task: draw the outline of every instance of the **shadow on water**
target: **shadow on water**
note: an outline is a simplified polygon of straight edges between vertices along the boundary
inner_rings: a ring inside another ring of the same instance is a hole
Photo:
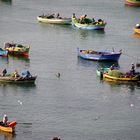
[[[140,89],[140,82],[130,82],[118,81],[114,82],[116,81],[110,82],[112,81],[102,81],[108,83],[109,84],[111,88],[120,87],[118,88],[125,87],[127,89],[129,89],[130,93],[134,93],[135,89]]]
[[[19,57],[13,56],[9,56],[7,57],[1,57],[0,60],[0,65],[3,65],[8,64],[12,61],[16,62],[16,61],[28,64],[30,63],[30,59],[27,57]]]
[[[13,140],[16,136],[16,134],[14,133],[10,133],[2,131],[0,131],[0,136],[4,136],[2,137],[4,138],[0,137],[1,139],[2,140]]]
[[[0,2],[2,2],[8,5],[12,5],[12,0],[0,0]]]
[[[19,56],[15,56],[9,55],[7,59],[8,59],[8,61],[12,60],[23,61],[29,63],[30,61],[29,57],[20,56],[19,58]]]
[[[131,36],[134,38],[139,38],[140,40],[140,34],[135,33]]]
[[[6,82],[0,82],[0,87],[2,88],[3,87],[10,86],[15,88],[17,87],[28,88],[32,88],[30,87],[35,88],[36,86],[36,84],[34,83],[12,83],[8,82],[10,83]]]
[[[119,63],[116,61],[95,61],[83,59],[79,57],[78,58],[78,65],[86,67],[90,67],[103,68],[108,68],[114,64],[116,66],[114,67],[120,68]]]
[[[81,38],[85,38],[89,36],[94,36],[92,37],[100,36],[104,36],[105,35],[105,31],[103,30],[87,30],[77,29],[77,27],[73,27],[74,31],[75,29],[76,31],[79,35]]]

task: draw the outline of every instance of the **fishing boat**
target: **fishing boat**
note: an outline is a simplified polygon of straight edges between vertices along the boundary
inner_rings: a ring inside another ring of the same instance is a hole
[[[8,51],[1,48],[0,49],[0,56],[4,56],[4,57],[8,56]]]
[[[129,6],[140,6],[140,0],[125,0],[125,4]]]
[[[73,15],[72,18],[72,25],[73,25],[78,28],[80,29],[87,30],[104,30],[105,26],[106,26],[106,22],[105,22],[101,19],[100,18],[97,22],[93,19],[89,19],[91,18],[84,17],[84,21],[82,18],[82,20],[75,17],[77,16]]]
[[[11,83],[34,83],[37,77],[38,76],[32,76],[31,73],[27,70],[23,72],[20,74],[19,75],[17,70],[16,69],[13,73],[7,74],[7,70],[5,68],[0,75],[0,82]]]
[[[4,47],[7,52],[8,50],[8,54],[12,55],[21,56],[28,56],[29,54],[30,47],[28,44],[27,46],[15,43],[10,43],[8,42],[4,44]]]
[[[37,77],[37,76],[26,77],[18,76],[20,77],[6,76],[0,76],[0,82],[11,83],[34,83]]]
[[[109,72],[103,73],[103,79],[107,81],[114,81],[129,82],[136,82],[140,81],[140,73],[138,72],[133,72],[132,70],[128,72],[125,73],[120,71],[121,70],[115,69],[111,70],[107,71]]]
[[[104,73],[103,76],[105,80],[110,81],[120,81],[124,82],[122,81],[127,82],[136,82],[140,81],[140,74],[134,75],[136,76],[124,77],[126,76],[118,77],[108,75],[108,73]]]
[[[140,34],[140,24],[136,24],[136,25],[133,29],[134,33]]]
[[[78,48],[77,47],[78,56],[84,59],[92,60],[99,61],[118,61],[120,57],[120,56],[122,53],[121,49],[119,52],[113,52],[115,51],[109,52],[98,51],[92,50],[81,50]]]
[[[15,127],[17,123],[15,122],[17,121],[11,121],[13,122],[9,122],[7,123],[9,124],[5,125],[0,124],[0,131],[2,131],[10,133],[14,133],[15,131]]]
[[[56,18],[54,14],[50,15],[42,15],[37,17],[37,19],[38,21],[43,23],[54,24],[67,25],[71,25],[71,18],[63,18],[58,15],[57,14]]]

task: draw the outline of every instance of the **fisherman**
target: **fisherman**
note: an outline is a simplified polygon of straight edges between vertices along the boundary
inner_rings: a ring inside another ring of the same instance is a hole
[[[134,75],[135,73],[135,65],[132,63],[131,65],[130,74]]]
[[[72,17],[75,18],[76,18],[76,16],[74,12]]]
[[[4,77],[7,73],[6,67],[2,72],[2,73]]]
[[[15,70],[14,75],[15,78],[19,77],[21,75],[19,75],[17,70]]]
[[[8,116],[5,114],[3,117],[3,122],[6,126],[8,121]]]
[[[113,64],[110,68],[110,70],[114,70],[115,68],[115,64]]]
[[[87,15],[84,15],[80,16],[80,23],[83,24],[85,23],[85,18],[86,20]]]

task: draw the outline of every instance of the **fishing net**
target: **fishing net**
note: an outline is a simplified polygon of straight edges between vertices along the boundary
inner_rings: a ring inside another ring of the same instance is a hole
[[[118,70],[109,70],[108,75],[110,76],[117,77],[118,78],[122,76],[122,73]]]

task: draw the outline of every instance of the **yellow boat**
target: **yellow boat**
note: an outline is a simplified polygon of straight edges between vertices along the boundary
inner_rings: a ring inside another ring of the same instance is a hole
[[[133,30],[135,33],[140,34],[140,28],[138,28],[134,27]]]
[[[117,82],[115,81],[128,82],[136,82],[140,81],[140,74],[134,76],[126,77],[125,76],[117,77],[111,76],[107,73],[103,74],[104,81],[105,80],[109,81],[113,81]]]
[[[0,130],[3,131],[10,133],[14,133],[15,131],[16,122],[14,121],[10,122],[9,122],[7,126],[1,125],[0,126]]]
[[[132,6],[140,6],[140,0],[125,0],[125,5]]]

